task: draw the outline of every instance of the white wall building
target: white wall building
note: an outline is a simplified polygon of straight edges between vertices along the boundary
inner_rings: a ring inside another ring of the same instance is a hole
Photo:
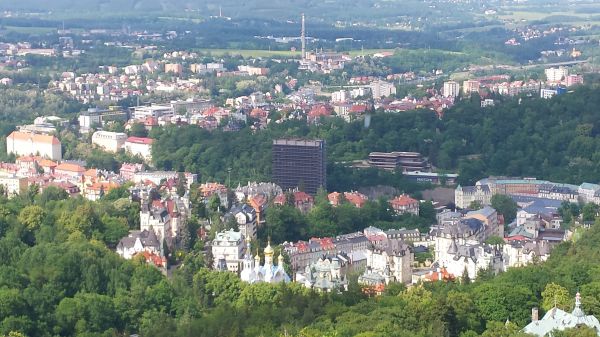
[[[375,273],[383,278],[386,284],[393,282],[398,282],[408,284],[412,282],[412,266],[414,259],[414,255],[408,244],[398,240],[388,240],[380,246],[374,247],[367,250],[367,268],[364,275]],[[362,280],[359,277],[359,282]]]
[[[469,207],[473,202],[479,202],[483,206],[491,204],[492,192],[488,185],[464,186],[458,185],[455,191],[455,205],[460,208],[465,209]]]
[[[7,153],[13,153],[18,156],[37,155],[53,160],[62,160],[62,155],[61,142],[54,136],[44,135],[26,132],[14,131],[6,138],[7,146]]]
[[[152,105],[150,106],[138,106],[130,108],[131,110],[131,115],[132,119],[142,120],[148,117],[152,117],[156,118],[163,117],[172,117],[174,114],[174,108],[170,105]]]
[[[147,252],[160,255],[161,244],[153,231],[143,230],[145,231],[132,231],[125,237],[120,240],[116,248],[117,254],[126,259],[130,259],[137,254],[143,252]]]
[[[360,88],[355,88],[350,91],[350,95],[352,98],[363,97],[370,93],[370,88],[364,87],[358,87]]]
[[[246,253],[242,261],[242,270],[240,274],[240,277],[242,281],[250,283],[257,283],[264,282],[271,283],[290,282],[290,278],[285,271],[284,266],[283,256],[280,254],[278,258],[278,265],[273,264],[274,251],[269,242],[267,246],[264,250],[264,254],[265,260],[264,265],[260,265],[260,258],[258,254],[252,259],[250,242],[247,238],[247,246]]]
[[[340,91],[333,92],[331,98],[331,102],[336,103],[340,103],[345,102],[349,99],[349,95],[348,91],[344,90],[338,90]]]
[[[559,82],[564,79],[569,75],[569,69],[564,67],[560,67],[556,68],[552,67],[554,68],[548,68],[544,70],[545,75],[548,82]]]
[[[593,202],[595,201],[594,197],[599,190],[600,192],[600,185],[596,184],[587,183],[583,183],[579,186],[578,191],[579,196],[585,203]]]
[[[539,241],[529,241],[525,242],[515,241],[503,245],[503,259],[504,265],[503,270],[505,271],[511,268],[524,266],[537,261],[541,262],[546,261],[550,253],[550,244],[543,240]]]
[[[459,96],[460,92],[460,85],[458,82],[454,81],[447,81],[449,82],[444,82],[443,87],[442,95],[445,97],[451,97],[455,98]]]
[[[218,233],[212,243],[213,268],[219,270],[224,270],[237,273],[240,268],[240,263],[244,255],[245,249],[244,237],[241,232],[237,232],[232,229]]]
[[[124,149],[134,155],[138,155],[145,159],[145,160],[150,161],[152,157],[151,152],[152,147],[153,139],[140,137],[128,137],[123,146]]]
[[[116,132],[102,131],[96,131],[92,136],[92,144],[95,144],[101,147],[105,150],[109,152],[116,152],[122,148],[128,138],[127,134],[123,133]]]
[[[396,94],[396,88],[394,84],[389,82],[378,80],[379,81],[375,81],[370,84],[370,88],[374,99],[379,99],[383,97],[388,97]]]
[[[15,175],[7,175],[0,173],[0,184],[3,188],[6,196],[11,197],[15,196],[25,191],[28,186],[28,182],[27,178],[14,176]]]

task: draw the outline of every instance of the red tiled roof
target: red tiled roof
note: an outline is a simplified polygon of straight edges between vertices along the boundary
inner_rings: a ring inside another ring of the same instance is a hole
[[[277,195],[273,200],[274,200],[274,204],[278,205],[282,205],[286,203],[287,199],[285,194],[279,194],[281,195]]]
[[[294,192],[294,200],[296,203],[300,202],[305,203],[309,203],[314,201],[314,198],[308,194],[304,192],[300,191],[296,191],[298,192]]]
[[[144,251],[139,253],[140,254],[144,257],[147,263],[151,263],[156,266],[159,267],[165,267],[166,265],[166,259],[161,257],[156,254],[146,251]]]
[[[250,116],[254,118],[263,118],[267,117],[267,112],[262,109],[258,108],[254,108],[250,113]]]
[[[323,116],[328,116],[332,115],[330,110],[327,106],[323,105],[317,105],[319,106],[314,106],[308,114],[309,119],[310,118],[317,118]]]
[[[258,195],[252,196],[249,198],[248,202],[250,206],[254,208],[257,212],[261,210],[267,202],[267,198],[263,195],[259,194]]]
[[[366,196],[358,192],[345,192],[344,195],[347,200],[354,205],[359,208],[361,208],[365,203],[368,199]]]
[[[127,140],[127,142],[131,143],[142,144],[150,145],[153,143],[153,139],[149,138],[139,137],[128,137]]]
[[[365,113],[367,109],[367,105],[361,104],[357,105],[353,105],[349,110],[350,113]]]
[[[389,201],[389,203],[393,206],[401,207],[413,205],[418,202],[417,200],[412,198],[405,194],[403,194]]]

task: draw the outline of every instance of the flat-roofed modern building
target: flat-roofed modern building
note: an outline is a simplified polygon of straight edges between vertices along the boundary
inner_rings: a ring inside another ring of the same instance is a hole
[[[425,158],[423,158],[421,154],[417,152],[392,152],[388,153],[378,152],[370,152],[368,161],[371,166],[391,170],[400,169],[405,172],[410,171],[415,171],[426,172],[430,170],[430,166]]]
[[[123,146],[128,138],[127,134],[123,133],[116,132],[102,131],[96,131],[92,136],[92,143],[97,145],[107,151],[112,152],[116,152],[120,150]]]
[[[326,188],[326,148],[324,140],[277,139],[273,141],[272,154],[272,173],[274,182],[280,186],[284,190],[294,189],[298,188],[309,194],[315,195],[320,187]]]

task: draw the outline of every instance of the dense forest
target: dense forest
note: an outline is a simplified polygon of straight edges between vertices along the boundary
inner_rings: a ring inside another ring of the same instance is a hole
[[[317,294],[297,284],[244,284],[234,273],[210,271],[206,268],[201,243],[187,253],[182,253],[183,264],[167,279],[157,269],[137,259],[125,261],[110,250],[117,238],[138,222],[135,215],[140,208],[127,199],[125,190],[108,193],[100,202],[91,202],[78,198],[69,198],[60,190],[49,188],[40,195],[34,188],[15,199],[0,199],[0,248],[3,258],[0,262],[0,335],[17,336],[79,336],[94,337],[125,336],[135,332],[144,337],[257,336],[364,336],[486,336],[525,336],[518,330],[529,322],[530,308],[538,305],[543,312],[555,305],[571,311],[576,290],[581,291],[584,311],[600,316],[600,251],[596,243],[600,240],[600,221],[593,225],[576,243],[561,243],[546,263],[513,269],[496,277],[483,272],[476,283],[466,278],[461,282],[423,284],[407,290],[401,285],[390,286],[381,297],[367,298],[352,278],[348,292],[340,294]],[[555,336],[594,336],[580,329]]]
[[[150,132],[157,141],[152,151],[156,167],[163,169],[182,169],[199,173],[202,180],[226,181],[228,168],[232,168],[231,183],[269,179],[270,175],[272,138],[285,137],[321,138],[326,140],[329,165],[329,189],[357,188],[357,181],[367,182],[371,185],[387,184],[401,188],[411,188],[398,176],[373,170],[350,170],[345,163],[353,160],[366,159],[370,151],[418,151],[429,157],[434,166],[444,171],[459,171],[461,184],[470,184],[487,175],[530,176],[574,184],[600,181],[600,111],[596,108],[600,103],[600,89],[581,87],[574,91],[548,100],[530,97],[505,99],[494,107],[480,108],[479,97],[474,96],[463,100],[447,111],[441,120],[432,111],[424,110],[393,114],[375,113],[368,128],[360,121],[348,123],[336,118],[323,119],[318,125],[308,125],[303,121],[294,120],[278,124],[272,123],[267,130],[253,131],[249,128],[233,133],[219,131],[211,132],[194,127],[170,128]]]

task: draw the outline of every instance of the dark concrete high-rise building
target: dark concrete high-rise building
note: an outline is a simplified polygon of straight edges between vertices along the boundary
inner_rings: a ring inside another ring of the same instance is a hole
[[[278,184],[283,190],[293,189],[297,188],[307,193],[314,195],[320,187],[326,188],[326,148],[324,140],[277,139],[273,141],[272,156],[272,174],[274,182]]]

